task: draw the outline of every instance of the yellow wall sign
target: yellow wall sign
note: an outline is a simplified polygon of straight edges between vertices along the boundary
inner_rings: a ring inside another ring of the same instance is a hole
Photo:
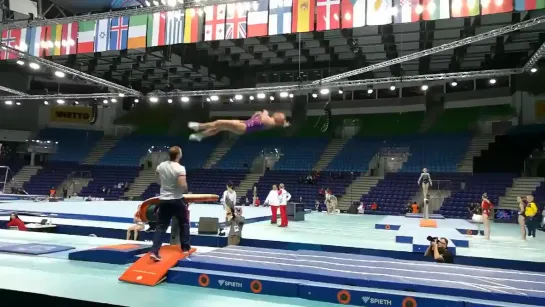
[[[92,115],[92,108],[88,107],[64,106],[52,107],[50,112],[50,121],[54,122],[77,123],[81,124],[85,123],[89,123]]]
[[[543,100],[536,100],[535,103],[535,113],[536,119],[545,119],[545,101]]]

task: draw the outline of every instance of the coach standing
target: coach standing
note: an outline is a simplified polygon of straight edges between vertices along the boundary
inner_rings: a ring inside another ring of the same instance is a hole
[[[171,222],[172,217],[177,218],[178,220],[180,232],[180,242],[183,253],[190,251],[190,225],[188,207],[182,195],[188,191],[185,167],[179,164],[182,152],[180,147],[174,146],[169,149],[169,161],[162,162],[156,169],[156,173],[160,186],[160,192],[157,216],[157,228],[154,235],[153,244],[151,251],[151,258],[156,261],[161,261],[159,250],[162,244],[162,237],[165,233]]]

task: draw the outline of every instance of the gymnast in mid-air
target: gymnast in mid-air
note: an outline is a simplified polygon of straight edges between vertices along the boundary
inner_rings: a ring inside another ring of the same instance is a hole
[[[205,138],[215,135],[222,131],[228,131],[240,135],[278,127],[287,127],[290,125],[286,118],[285,113],[277,112],[270,115],[266,109],[260,112],[256,112],[250,119],[244,121],[242,120],[217,120],[212,122],[206,123],[189,122],[188,127],[197,132],[190,135],[189,139],[195,141],[200,141]]]

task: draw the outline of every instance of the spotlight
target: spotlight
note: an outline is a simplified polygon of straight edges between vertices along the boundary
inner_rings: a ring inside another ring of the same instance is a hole
[[[29,67],[36,70],[40,68],[40,67],[41,66],[36,63],[31,63],[30,62]]]
[[[229,100],[231,103],[234,102],[233,98],[230,98]]]
[[[214,95],[210,97],[210,100],[213,101],[218,101],[219,99],[220,98],[216,95]]]
[[[320,90],[320,94],[325,95],[329,94],[330,90],[329,92],[329,89],[325,88]]]
[[[208,102],[210,102],[210,98],[207,97],[206,100]]]
[[[313,93],[312,96],[313,98],[317,98],[318,95],[315,93]]]
[[[55,76],[60,77],[58,78],[62,78],[65,77],[65,73],[60,71],[56,71],[55,74]]]
[[[17,60],[16,64],[17,63],[19,65],[23,65],[26,63],[22,60]]]
[[[116,103],[117,101],[117,99],[113,98],[111,100],[112,103]]]
[[[533,73],[537,72],[537,68],[533,67],[535,68],[531,68],[530,72]]]
[[[79,105],[79,102],[77,101],[74,102],[75,105]]]
[[[266,95],[263,93],[258,93],[257,96],[258,99],[264,99]]]
[[[147,0],[145,1],[145,5],[149,7],[151,5],[149,1]]]
[[[422,85],[421,88],[422,91],[427,91],[429,87],[427,86],[429,85]]]
[[[493,85],[494,84],[496,84],[497,80],[493,78],[489,80],[489,83]]]
[[[189,98],[187,97],[182,97],[181,100],[183,102],[189,102]]]
[[[373,93],[373,89],[371,88],[370,87],[367,91],[368,94],[372,94]]]
[[[110,102],[106,99],[104,100],[103,101],[104,104],[108,104]]]
[[[64,100],[60,99],[58,99],[57,102],[59,104],[63,104],[66,102]]]
[[[286,92],[282,92],[278,95],[282,98],[285,98],[289,96],[290,95]]]
[[[9,105],[13,105],[13,101],[8,101],[10,100],[4,102],[6,103],[4,104]]]
[[[343,94],[343,90],[341,89],[339,89],[338,92],[339,94]]]
[[[170,105],[172,103],[172,99],[168,99],[167,101]]]
[[[391,91],[394,91],[396,89],[395,85],[391,85],[390,88]]]
[[[235,96],[235,100],[242,100],[243,98],[243,96],[239,94],[238,94],[236,95]]]
[[[21,105],[21,102],[16,102],[16,105],[19,106]]]
[[[172,7],[175,7],[176,6],[176,2],[178,1],[174,0],[168,0],[168,5]]]
[[[119,93],[118,95],[119,97],[123,97],[126,95],[123,93]]]
[[[294,96],[291,92],[289,95],[289,98],[293,98]]]
[[[455,81],[452,81],[451,84],[452,87],[455,87],[459,84]]]
[[[48,105],[50,103],[48,101],[44,101],[44,105]]]
[[[139,99],[134,99],[134,102],[137,103],[139,102]]]
[[[156,97],[151,97],[149,98],[150,102],[155,103],[159,102],[158,101],[158,98]]]
[[[269,97],[271,101],[274,101],[275,98],[272,96]]]
[[[249,98],[251,102],[252,101],[255,99],[254,96],[250,96]]]

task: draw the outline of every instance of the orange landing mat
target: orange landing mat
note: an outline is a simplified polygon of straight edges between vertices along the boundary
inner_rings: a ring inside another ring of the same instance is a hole
[[[161,258],[161,261],[155,261],[150,258],[150,253],[148,253],[142,257],[129,267],[121,276],[118,280],[126,282],[150,286],[154,286],[160,283],[164,280],[169,269],[176,265],[178,261],[195,252],[196,248],[192,248],[189,253],[182,253],[179,245],[167,245],[169,246],[164,246],[160,249],[159,254]]]
[[[421,219],[420,222],[420,227],[437,228],[437,222],[435,220],[427,219]]]

